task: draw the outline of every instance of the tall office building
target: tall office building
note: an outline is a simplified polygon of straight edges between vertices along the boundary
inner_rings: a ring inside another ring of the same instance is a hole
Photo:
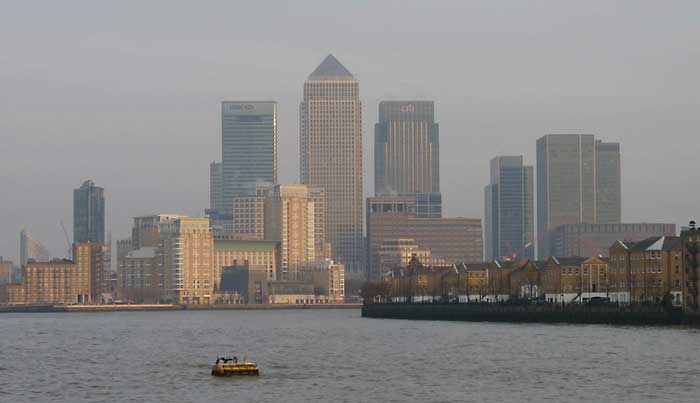
[[[233,197],[255,195],[257,187],[272,186],[277,182],[277,102],[222,102],[222,160],[221,164],[222,192],[220,204],[225,212],[231,213]]]
[[[334,259],[339,260],[345,264],[347,279],[364,279],[363,265],[363,209],[362,106],[359,97],[359,83],[347,69],[332,55],[328,55],[304,83],[303,100],[300,106],[300,143],[301,183],[323,188],[325,192],[326,225],[326,238],[330,241]]]
[[[440,191],[439,180],[439,128],[434,119],[434,101],[382,101],[379,105],[379,121],[375,126],[375,196],[417,193],[436,193]]]
[[[20,234],[20,266],[23,266],[27,264],[28,260],[33,260],[39,262],[45,262],[49,260],[49,254],[47,250],[43,245],[33,238],[31,234],[26,230],[22,230]]]
[[[621,223],[621,176],[620,147],[620,143],[606,143],[599,140],[595,141],[596,163],[596,224]]]
[[[73,213],[74,221],[74,243],[87,242],[104,243],[105,237],[105,209],[104,188],[95,186],[92,180],[86,180],[79,189],[74,189],[74,209]]]
[[[222,163],[218,162],[212,162],[210,165],[210,210],[218,212],[223,209],[223,167]]]
[[[596,143],[593,135],[583,134],[553,134],[544,136],[537,141],[537,207],[538,257],[542,258],[552,254],[547,234],[561,225],[585,223],[595,224],[600,217],[608,223],[620,222],[619,208],[620,192],[619,143]],[[604,194],[598,195],[596,189],[598,183],[603,186]]]
[[[533,167],[523,165],[523,156],[497,156],[490,161],[490,184],[485,187],[485,213],[484,220],[485,256],[487,260],[508,258],[512,259],[524,257],[534,258],[534,247],[533,243],[534,231],[533,188]]]

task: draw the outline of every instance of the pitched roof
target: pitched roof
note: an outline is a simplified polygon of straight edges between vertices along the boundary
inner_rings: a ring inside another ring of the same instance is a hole
[[[575,256],[573,257],[552,257],[553,260],[560,265],[565,266],[579,266],[589,258]]]
[[[682,246],[681,238],[678,236],[665,236],[664,239],[663,250],[669,251],[672,250],[680,250]]]
[[[634,251],[644,251],[661,239],[664,237],[655,236],[653,237],[646,238],[640,241],[635,242],[630,248],[629,246],[629,250]]]
[[[459,268],[463,268],[465,272],[466,271],[477,271],[484,270],[488,269],[488,263],[486,262],[479,262],[475,263],[462,263],[462,264],[457,267]]]
[[[512,268],[512,267],[517,265],[520,261],[507,260],[508,261],[499,261],[493,260],[495,261],[490,262],[490,265],[497,267],[501,269],[507,269]]]
[[[309,75],[308,80],[354,80],[354,77],[350,71],[346,68],[330,53],[313,72]]]
[[[586,259],[583,263],[588,264],[599,264],[603,263],[606,264],[610,263],[610,259],[607,257],[595,256],[597,257],[591,257]]]
[[[538,261],[526,259],[527,260],[521,261],[525,264],[523,264],[519,267],[512,271],[515,272],[513,273],[526,271],[529,268],[534,268],[535,271],[543,271],[545,266],[545,261],[538,260]]]
[[[619,245],[625,249],[627,250],[631,250],[636,244],[636,242],[624,240],[618,240],[610,246],[611,249],[617,245]]]
[[[666,251],[675,250],[679,249],[681,246],[680,237],[674,236],[657,236],[653,237],[647,238],[634,244],[634,246],[629,250],[636,251],[652,251],[662,250]]]

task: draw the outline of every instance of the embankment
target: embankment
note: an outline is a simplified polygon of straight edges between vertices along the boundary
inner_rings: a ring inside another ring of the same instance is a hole
[[[129,311],[169,311],[192,310],[200,311],[203,310],[256,310],[301,309],[361,309],[361,304],[313,304],[307,305],[285,304],[232,304],[210,305],[190,305],[168,304],[105,304],[103,305],[10,305],[0,306],[0,313],[48,313],[71,312],[106,312]]]
[[[367,304],[362,307],[362,316],[369,318],[425,320],[504,322],[529,323],[567,323],[592,324],[637,325],[647,326],[660,325],[700,325],[700,318],[684,314],[680,309],[666,310],[660,307],[646,307],[633,309],[628,307],[571,305],[565,307],[550,305],[540,306],[532,305],[470,304],[432,304],[428,303],[408,304],[400,304]]]

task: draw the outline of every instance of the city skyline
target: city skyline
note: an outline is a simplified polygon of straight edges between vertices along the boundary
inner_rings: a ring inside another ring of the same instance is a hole
[[[383,51],[407,31],[403,26],[381,38],[372,29],[350,39],[332,32],[313,48],[293,46],[288,51],[272,45],[268,56],[243,43],[237,54],[248,52],[251,58],[233,60],[212,47],[200,46],[208,36],[192,38],[207,64],[185,59],[182,66],[164,62],[180,56],[175,47],[156,47],[157,58],[142,59],[155,50],[138,44],[143,36],[166,45],[166,37],[143,25],[119,39],[99,34],[109,45],[131,50],[133,57],[118,59],[87,43],[94,55],[79,71],[60,63],[62,56],[49,61],[40,50],[50,45],[69,55],[80,49],[66,40],[86,26],[37,28],[40,33],[50,29],[50,36],[29,36],[24,39],[39,51],[27,56],[18,44],[8,42],[6,48],[13,62],[6,66],[7,75],[0,79],[16,105],[1,112],[13,117],[3,121],[2,133],[9,133],[9,141],[1,151],[2,171],[12,173],[0,179],[6,193],[1,214],[7,226],[0,230],[0,252],[17,262],[17,232],[26,225],[53,251],[63,251],[66,243],[58,221],[70,222],[70,196],[62,191],[89,176],[109,190],[108,227],[118,239],[128,233],[129,217],[161,211],[198,215],[207,204],[207,164],[216,159],[219,134],[216,106],[225,99],[276,99],[280,106],[281,184],[297,181],[299,86],[305,75],[329,50],[343,59],[363,83],[365,150],[365,168],[372,167],[372,149],[368,144],[378,102],[384,99],[434,99],[440,110],[442,191],[448,216],[479,217],[484,206],[480,190],[487,181],[486,161],[494,155],[523,153],[528,161],[534,161],[534,140],[547,132],[582,131],[624,144],[625,170],[623,222],[671,222],[685,225],[694,212],[691,202],[699,197],[697,188],[686,189],[679,179],[655,184],[658,194],[685,192],[684,197],[663,201],[668,209],[659,210],[646,185],[649,177],[674,177],[692,157],[692,148],[679,146],[692,140],[688,128],[696,125],[697,101],[684,74],[698,59],[680,50],[696,28],[687,18],[694,13],[671,8],[663,12],[679,23],[669,30],[621,30],[620,19],[634,26],[659,11],[642,5],[613,19],[603,18],[596,33],[615,40],[630,39],[614,53],[605,48],[587,48],[593,39],[579,35],[595,17],[588,14],[574,18],[567,35],[579,53],[536,30],[535,41],[520,43],[522,50],[514,49],[504,40],[543,21],[530,14],[505,16],[514,25],[492,45],[499,55],[479,45],[476,33],[488,33],[488,23],[496,18],[498,6],[478,5],[467,18],[472,24],[441,25],[454,37],[467,38],[462,47],[474,56],[467,61],[449,52],[444,45],[429,47],[447,37],[436,26],[424,28],[418,44],[400,46],[390,58]],[[628,60],[647,60],[648,50],[667,44],[664,58],[654,59],[629,73]],[[509,50],[535,55],[516,71],[505,67]],[[436,17],[454,22],[452,15],[466,15],[455,5],[434,10]],[[414,57],[415,45],[426,49],[429,60],[441,60],[445,63],[427,65]],[[420,9],[410,5],[400,11],[407,22],[419,20]],[[107,27],[124,21],[128,14],[97,17]],[[578,10],[555,5],[548,12],[571,17]],[[23,19],[30,11],[19,4],[5,13]],[[56,197],[51,204],[36,200],[34,188]],[[146,60],[148,84],[133,74]],[[170,174],[189,184],[185,187],[168,187]],[[44,176],[37,159],[58,166]],[[77,158],[60,158],[81,147],[86,151]],[[371,196],[372,178],[367,173],[364,195]],[[176,17],[186,14],[179,6],[167,11]],[[54,16],[70,12],[50,4]],[[282,41],[303,42],[294,32]],[[36,77],[45,76],[49,87],[37,85]],[[284,14],[272,12],[273,21],[284,22]],[[16,24],[9,18],[3,29],[15,30]],[[36,67],[45,63],[51,72],[37,72]],[[551,30],[556,23],[546,19],[543,26]],[[88,7],[83,12],[93,16],[97,9]],[[600,15],[614,11],[603,5]],[[93,170],[88,176],[83,170],[88,164]],[[42,107],[42,114],[34,113],[36,105]],[[166,27],[163,33],[172,34],[174,28]],[[182,164],[182,155],[193,162]],[[370,35],[378,45],[368,44]],[[332,12],[323,7],[321,16]],[[62,102],[67,92],[71,102]],[[274,61],[284,58],[283,66]]]
[[[700,345],[700,245],[697,129],[700,125],[700,1],[633,0],[580,2],[463,0],[196,2],[150,0],[143,2],[73,0],[41,3],[7,0],[0,9],[0,315],[2,319],[0,401],[212,401],[221,400],[306,402],[547,401],[696,401],[700,391],[692,356]],[[167,356],[174,372],[153,371]]]

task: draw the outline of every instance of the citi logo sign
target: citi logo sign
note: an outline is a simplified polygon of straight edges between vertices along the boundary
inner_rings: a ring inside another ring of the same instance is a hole
[[[403,113],[415,112],[415,105],[413,104],[405,104],[400,106],[400,111]]]

